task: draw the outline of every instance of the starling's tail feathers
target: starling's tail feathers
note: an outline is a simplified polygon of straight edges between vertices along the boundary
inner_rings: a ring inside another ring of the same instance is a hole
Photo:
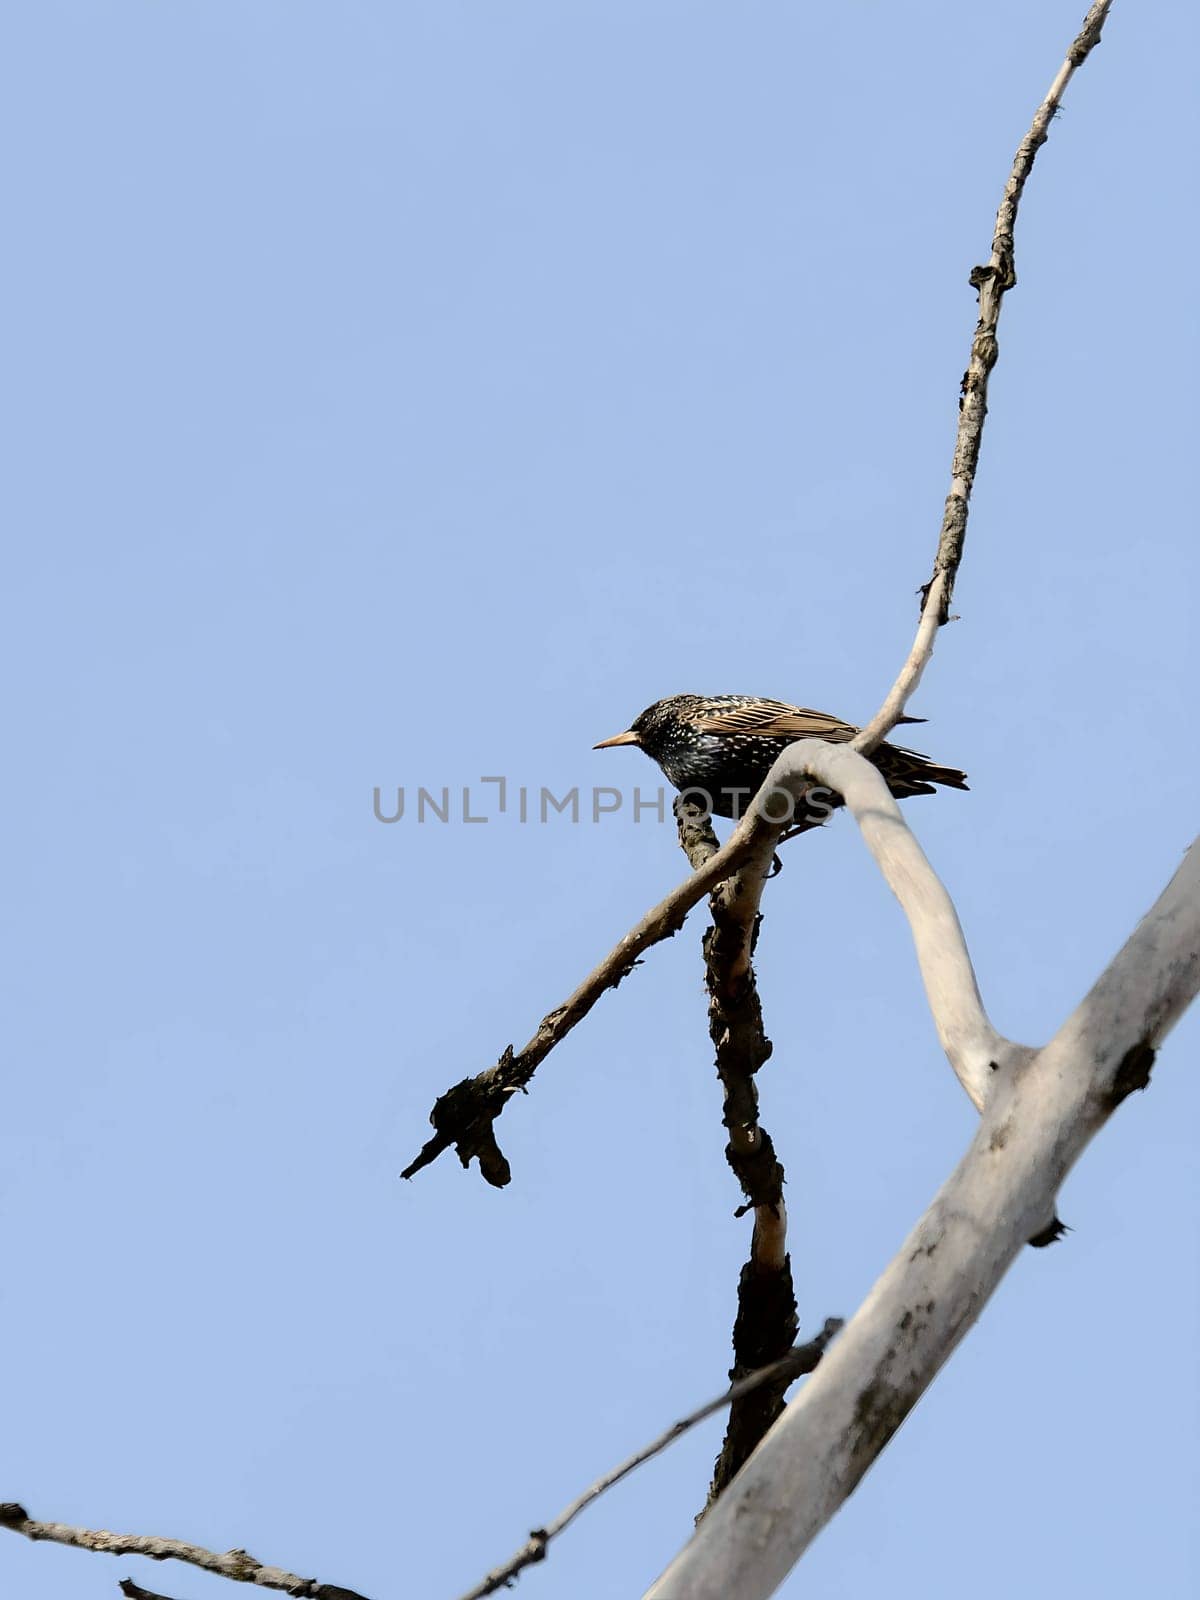
[[[959,770],[936,764],[919,753],[884,743],[873,758],[887,782],[891,793],[898,799],[936,793],[936,785],[968,791],[966,774]]]
[[[931,764],[926,771],[925,775],[927,783],[968,791],[967,775],[963,771],[935,764]]]

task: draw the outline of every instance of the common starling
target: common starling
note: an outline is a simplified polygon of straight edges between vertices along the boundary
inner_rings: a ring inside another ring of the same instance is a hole
[[[726,694],[711,697],[683,694],[660,700],[641,713],[628,730],[595,745],[596,749],[635,744],[656,761],[670,782],[681,792],[695,792],[713,814],[730,818],[743,816],[779,754],[791,743],[807,737],[836,743],[850,741],[859,729],[828,714],[754,696]],[[896,798],[935,793],[936,784],[967,790],[965,773],[936,764],[917,752],[883,742],[871,757]],[[842,803],[840,796],[830,795],[821,812],[809,811],[807,820],[822,821],[831,807]],[[910,724],[924,719],[905,717],[900,720]]]

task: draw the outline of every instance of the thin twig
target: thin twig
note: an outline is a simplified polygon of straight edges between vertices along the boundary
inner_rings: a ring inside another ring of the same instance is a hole
[[[816,1369],[827,1347],[842,1327],[842,1320],[831,1317],[814,1339],[790,1351],[778,1361],[734,1383],[728,1390],[677,1421],[656,1438],[592,1484],[549,1523],[532,1531],[528,1540],[509,1560],[492,1571],[476,1586],[461,1596],[459,1600],[480,1600],[511,1584],[521,1570],[544,1559],[549,1545],[584,1509],[649,1459],[662,1452],[678,1438],[712,1414],[763,1385],[783,1381],[787,1384]]]
[[[935,563],[934,575],[923,594],[922,607],[914,643],[897,678],[876,715],[853,739],[853,747],[865,755],[873,753],[898,723],[932,656],[937,633],[942,623],[943,600],[953,576],[949,570],[938,570]],[[960,541],[955,558],[955,571],[961,559],[962,546]]]
[[[116,1556],[143,1556],[157,1561],[175,1560],[235,1581],[244,1582],[287,1593],[301,1600],[366,1600],[357,1591],[300,1577],[277,1567],[265,1566],[240,1548],[218,1554],[188,1542],[151,1535],[122,1534],[33,1520],[21,1505],[15,1503],[0,1504],[0,1525],[35,1541],[44,1541]]]
[[[975,480],[987,407],[989,377],[998,357],[997,329],[1004,295],[1016,284],[1014,231],[1024,187],[1072,76],[1098,42],[1113,0],[1096,0],[1017,151],[998,211],[989,262],[974,268],[968,279],[979,295],[979,313],[962,392],[950,483],[932,575],[924,587],[916,640],[897,679],[874,718],[853,741],[864,754],[872,753],[898,722],[931,657],[938,628],[949,620],[955,581],[963,555],[970,500]]]

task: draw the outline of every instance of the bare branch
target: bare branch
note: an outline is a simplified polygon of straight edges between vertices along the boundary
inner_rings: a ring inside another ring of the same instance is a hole
[[[1092,1137],[1131,1091],[1146,1086],[1159,1044],[1200,988],[1200,839],[1196,841],[1162,895],[1079,1007],[1045,1048],[999,1072],[972,1146],[846,1329],[833,1354],[771,1432],[650,1593],[646,1600],[765,1600],[847,1498],[978,1316],[1025,1241],[1048,1225],[1062,1181]]]
[[[736,1314],[733,1331],[734,1363],[729,1375],[734,1381],[780,1359],[793,1345],[798,1330],[798,1312],[787,1245],[787,1215],[783,1195],[785,1173],[770,1136],[760,1123],[756,1074],[773,1052],[765,1031],[752,957],[761,923],[759,907],[772,855],[770,842],[709,895],[712,924],[703,941],[710,1033],[723,1094],[723,1122],[727,1131],[726,1157],[746,1199],[738,1214],[752,1209],[754,1219],[749,1258],[739,1274]],[[732,1403],[705,1508],[721,1493],[781,1413],[789,1377],[761,1385]],[[703,865],[719,848],[709,815],[700,806],[681,798],[675,802],[681,844],[694,868]]]
[[[842,795],[884,876],[909,920],[928,1001],[943,1048],[954,1070],[978,1110],[982,1109],[999,1067],[1016,1058],[1027,1058],[1029,1050],[1001,1036],[991,1024],[983,1005],[961,925],[952,900],[925,855],[876,767],[850,746],[805,739],[788,747],[775,763],[766,782],[798,796],[815,780]]]
[[[711,854],[702,850],[695,871],[641,919],[589,974],[566,1001],[545,1016],[535,1033],[519,1053],[508,1047],[496,1065],[449,1088],[436,1102],[429,1118],[437,1131],[400,1175],[409,1179],[453,1145],[464,1168],[475,1158],[486,1181],[500,1188],[508,1183],[512,1172],[495,1140],[494,1124],[514,1094],[525,1089],[543,1059],[590,1011],[601,995],[628,975],[646,950],[677,932],[700,898],[745,866],[747,884],[761,884],[765,866],[788,822],[765,817],[756,799],[724,845]],[[786,786],[790,776],[787,767],[778,763],[759,792],[768,795],[773,785]],[[733,897],[749,907],[743,890]],[[747,919],[751,922],[758,909],[756,899]],[[808,746],[822,741],[801,741]]]
[[[852,743],[865,756],[873,752],[896,724],[931,657],[938,628],[948,619],[954,583],[963,554],[970,498],[974,483],[987,408],[987,384],[998,355],[996,332],[1004,294],[1015,284],[1013,233],[1022,191],[1069,80],[1099,39],[1112,0],[1096,0],[1019,148],[998,211],[989,263],[974,269],[970,280],[979,292],[979,312],[963,386],[951,479],[932,575],[925,587],[916,638],[904,666],[878,713]],[[510,1169],[495,1140],[494,1123],[514,1093],[525,1088],[542,1060],[590,1010],[602,993],[621,982],[647,948],[675,933],[701,897],[744,863],[755,844],[778,837],[779,826],[762,821],[755,804],[724,847],[642,919],[576,989],[566,1002],[544,1017],[533,1037],[518,1054],[509,1047],[496,1065],[451,1087],[435,1104],[430,1119],[437,1131],[402,1175],[409,1178],[453,1145],[465,1167],[475,1157],[486,1180],[500,1187],[509,1181]]]
[[[897,724],[932,655],[937,628],[949,620],[954,586],[964,549],[970,499],[974,484],[986,414],[989,376],[998,358],[997,330],[1004,294],[1016,284],[1014,237],[1017,215],[1024,187],[1072,76],[1098,42],[1113,0],[1099,0],[1090,7],[1083,25],[1017,151],[997,215],[989,262],[972,269],[969,281],[979,292],[979,314],[964,378],[950,484],[931,578],[922,591],[922,605],[915,643],[897,679],[874,718],[854,741],[856,748],[869,755]]]
[[[887,737],[903,716],[907,703],[918,686],[926,666],[932,657],[937,633],[944,620],[942,613],[948,603],[945,596],[954,574],[948,569],[938,570],[936,559],[934,576],[922,592],[922,606],[914,643],[897,678],[876,715],[853,739],[853,747],[869,756]],[[961,561],[963,542],[960,538],[954,557],[954,572]]]
[[[762,1386],[782,1382],[786,1388],[798,1377],[816,1370],[827,1347],[843,1326],[841,1320],[830,1318],[813,1340],[788,1352],[782,1359],[734,1383],[726,1392],[694,1410],[591,1485],[543,1528],[533,1530],[528,1541],[505,1563],[491,1572],[475,1587],[461,1596],[459,1600],[478,1600],[510,1585],[521,1570],[544,1559],[549,1545],[588,1506],[649,1459],[662,1452],[679,1437],[717,1411],[735,1402]]]
[[[409,1179],[453,1145],[464,1168],[475,1157],[487,1182],[504,1187],[512,1174],[494,1139],[494,1123],[516,1092],[525,1088],[543,1059],[588,1014],[600,996],[627,976],[647,949],[678,932],[691,909],[716,885],[763,850],[769,856],[784,824],[766,821],[752,809],[723,846],[637,923],[561,1005],[546,1015],[527,1044],[515,1054],[510,1045],[495,1066],[458,1083],[439,1097],[429,1118],[437,1131],[401,1175]]]
[[[22,1506],[15,1503],[0,1504],[0,1525],[35,1541],[45,1541],[116,1556],[143,1556],[157,1561],[176,1560],[226,1578],[281,1591],[302,1600],[366,1600],[357,1591],[307,1578],[260,1563],[241,1548],[219,1554],[183,1541],[149,1535],[121,1534],[32,1520]]]

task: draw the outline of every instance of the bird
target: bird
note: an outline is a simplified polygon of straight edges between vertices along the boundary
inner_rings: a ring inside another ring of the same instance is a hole
[[[655,761],[673,786],[683,794],[698,793],[710,814],[736,819],[745,813],[779,755],[794,741],[810,737],[837,743],[850,741],[861,730],[835,716],[768,698],[736,694],[711,695],[677,694],[655,702],[640,714],[627,730],[597,743],[595,750],[634,744]],[[899,799],[934,793],[937,785],[967,790],[966,773],[938,764],[916,751],[884,742],[869,758],[883,775],[893,796]],[[813,809],[795,823],[823,821],[842,798],[833,794],[820,815]],[[903,716],[901,723],[917,723],[925,719]]]

